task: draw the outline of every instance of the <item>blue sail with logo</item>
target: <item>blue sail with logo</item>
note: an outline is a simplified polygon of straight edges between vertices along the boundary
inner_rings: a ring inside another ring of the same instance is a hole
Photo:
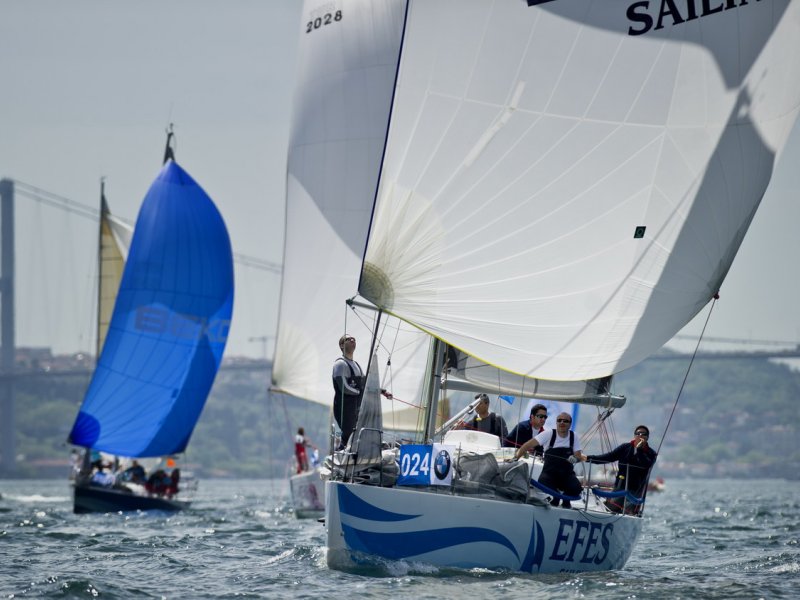
[[[106,340],[90,385],[69,437],[70,443],[118,455],[133,457],[156,457],[184,451],[203,408],[221,362],[231,321],[234,292],[232,250],[225,224],[214,203],[198,184],[174,161],[168,160],[151,186],[140,209]]]

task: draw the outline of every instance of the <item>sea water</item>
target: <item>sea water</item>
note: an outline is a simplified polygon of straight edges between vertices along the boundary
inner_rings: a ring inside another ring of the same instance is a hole
[[[613,572],[541,576],[480,569],[443,569],[400,561],[383,563],[360,573],[335,572],[326,567],[324,527],[315,520],[297,520],[291,511],[286,481],[202,480],[192,509],[177,514],[73,514],[70,490],[65,480],[0,480],[0,597],[7,598],[357,598],[517,598],[793,598],[800,597],[800,482],[777,480],[668,480],[665,491],[648,495],[643,532],[625,569]]]

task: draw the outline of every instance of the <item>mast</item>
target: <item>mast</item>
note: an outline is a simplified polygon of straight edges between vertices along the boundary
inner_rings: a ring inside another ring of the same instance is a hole
[[[101,353],[103,341],[101,333],[102,323],[103,275],[103,234],[104,228],[109,212],[104,193],[105,178],[101,176],[100,183],[100,217],[98,225],[97,258],[97,266],[98,280],[97,291],[96,332],[95,361],[98,361]]]
[[[430,368],[425,388],[426,410],[426,420],[423,439],[427,443],[432,443],[434,433],[436,430],[436,424],[441,376],[444,354],[444,344],[437,338],[431,338],[432,340],[429,352],[428,361]]]
[[[171,122],[167,131],[167,136],[162,164],[166,164],[168,160],[175,161],[175,145],[173,128],[173,124]]]

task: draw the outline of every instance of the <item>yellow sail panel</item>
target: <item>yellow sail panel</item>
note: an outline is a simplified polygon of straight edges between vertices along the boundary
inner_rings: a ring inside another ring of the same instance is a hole
[[[124,236],[120,236],[116,231],[122,223],[111,216],[107,206],[103,200],[103,207],[101,211],[99,249],[99,271],[98,316],[97,355],[98,357],[104,344],[121,280],[127,253],[127,247]],[[126,240],[130,241],[130,231]]]

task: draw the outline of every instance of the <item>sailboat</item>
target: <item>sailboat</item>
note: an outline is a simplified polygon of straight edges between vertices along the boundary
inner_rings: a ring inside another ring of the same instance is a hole
[[[327,563],[332,568],[350,569],[366,562],[398,560],[448,567],[477,567],[537,573],[623,569],[642,530],[642,516],[610,513],[592,488],[571,508],[553,508],[531,481],[531,463],[508,463],[498,441],[478,432],[451,431],[434,423],[440,397],[454,389],[575,402],[607,408],[622,407],[627,399],[613,392],[613,376],[649,357],[704,308],[719,291],[761,199],[800,108],[799,3],[786,1],[713,3],[558,0],[449,1],[445,0],[306,0],[303,12],[299,68],[316,72],[315,89],[325,106],[306,114],[302,125],[312,143],[294,158],[303,161],[304,191],[317,206],[338,195],[375,198],[360,271],[357,302],[376,307],[376,334],[370,347],[381,347],[384,318],[397,318],[431,337],[420,405],[427,410],[414,439],[392,441],[384,430],[360,422],[351,449],[331,455],[326,492]],[[487,484],[470,479],[469,461],[494,464],[496,471]],[[379,383],[367,386],[362,404],[373,404]],[[310,94],[296,102],[303,110],[319,102]],[[376,145],[365,133],[376,128],[385,134]],[[363,434],[374,442],[371,450],[359,444]],[[371,173],[357,168],[369,161]]]
[[[366,57],[362,65],[347,65],[348,69],[333,73],[316,48],[301,45],[298,55],[299,72],[296,79],[295,105],[290,132],[287,180],[283,268],[278,323],[270,392],[271,398],[285,402],[311,402],[332,408],[333,392],[331,373],[334,360],[339,355],[338,340],[346,332],[367,346],[372,334],[373,318],[343,304],[343,299],[355,292],[374,199],[363,182],[380,167],[380,148],[386,135],[384,122],[363,122],[358,114],[390,103],[391,90],[380,84],[394,73],[395,61],[384,61],[379,57]],[[360,362],[365,371],[371,356],[384,368],[384,377],[395,393],[396,401],[384,399],[383,406],[392,419],[386,424],[401,430],[415,428],[420,408],[402,400],[417,398],[424,358],[411,353],[411,363],[393,368],[387,364],[393,347],[422,346],[427,342],[415,329],[396,320],[388,325],[393,337],[389,347],[377,348]],[[289,482],[293,509],[298,518],[320,518],[324,513],[325,491],[318,464],[309,470],[290,475]],[[331,105],[331,91],[338,97],[337,106],[352,113],[355,130],[340,119],[326,123],[325,115]],[[331,174],[310,169],[323,154],[330,160]],[[326,179],[335,172],[336,179],[343,175],[351,180],[353,188],[342,185],[327,186]],[[319,13],[326,21],[339,22],[341,14]],[[288,423],[287,439],[304,423]],[[323,445],[323,453],[333,443]]]
[[[166,162],[144,197],[126,258],[119,242],[119,227],[110,215],[102,192],[99,250],[100,290],[98,336],[103,347],[93,376],[67,442],[86,449],[83,469],[73,479],[75,513],[144,510],[176,511],[188,507],[192,499],[186,497],[186,482],[179,481],[180,469],[174,467],[174,456],[185,451],[219,368],[230,327],[233,299],[233,267],[230,241],[221,214],[201,187],[175,162],[168,137]],[[150,480],[127,480],[109,471],[110,456],[123,464],[150,460],[165,467],[150,474]],[[109,301],[113,302],[113,313],[108,312]]]

